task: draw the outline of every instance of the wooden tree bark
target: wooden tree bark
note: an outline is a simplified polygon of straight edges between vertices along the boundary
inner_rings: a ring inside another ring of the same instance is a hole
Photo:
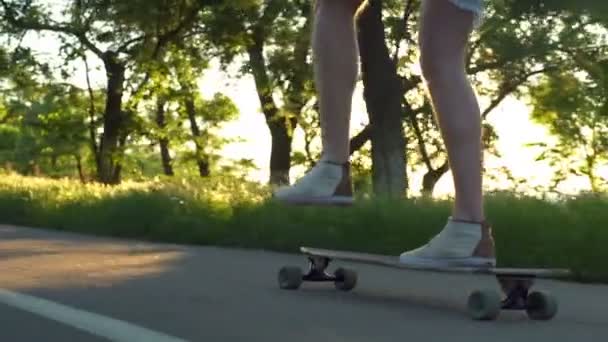
[[[272,95],[272,86],[266,69],[266,65],[263,53],[263,39],[258,38],[248,49],[249,60],[255,82],[259,100],[271,135],[271,141],[270,176],[269,183],[276,185],[289,184],[289,173],[291,165],[291,161],[292,143],[293,137],[291,133],[295,129],[296,119],[287,119],[281,115]]]
[[[204,150],[201,139],[202,139],[202,134],[200,128],[196,119],[196,110],[194,98],[191,87],[187,87],[187,93],[184,105],[188,118],[190,125],[196,152],[196,161],[199,171],[199,175],[202,177],[209,177],[211,173],[210,168],[210,164],[208,160],[204,154]]]
[[[107,184],[118,184],[120,181],[120,169],[119,156],[122,152],[119,147],[119,142],[121,134],[121,130],[125,120],[122,110],[122,99],[124,91],[125,71],[125,66],[117,60],[113,53],[105,53],[103,60],[106,69],[107,81],[107,88],[106,105],[103,120],[103,125],[104,129],[99,150],[99,164],[98,177],[100,182]]]
[[[156,118],[156,123],[158,128],[161,132],[159,136],[159,145],[160,149],[161,159],[163,170],[165,175],[172,176],[174,175],[174,172],[172,164],[172,159],[170,154],[169,141],[167,134],[165,130],[167,126],[166,117],[166,113],[165,109],[166,101],[161,98],[157,99]]]
[[[404,196],[407,188],[407,181],[405,148],[406,144],[402,120],[402,115],[401,97],[403,93],[395,64],[391,58],[385,39],[385,29],[382,19],[382,0],[370,0],[360,14],[357,21],[358,27],[358,38],[361,61],[361,69],[364,86],[364,96],[367,106],[370,124],[372,149],[372,169],[373,187],[375,194],[394,198]]]

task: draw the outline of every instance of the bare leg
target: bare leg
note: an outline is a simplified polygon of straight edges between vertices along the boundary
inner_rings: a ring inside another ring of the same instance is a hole
[[[354,15],[363,0],[318,0],[316,8],[312,44],[313,49],[315,78],[320,107],[320,115],[323,151],[322,160],[307,174],[292,186],[278,189],[275,193],[275,198],[285,202],[304,204],[351,204],[353,200],[349,161],[349,134],[352,100],[358,69],[358,51],[355,28]]]
[[[456,199],[452,214],[443,230],[428,243],[420,248],[402,253],[400,257],[401,262],[406,263],[440,266],[478,266],[483,267],[495,265],[494,243],[490,226],[485,221],[482,205],[482,185],[481,124],[479,107],[474,93],[465,73],[465,51],[469,36],[474,24],[474,12],[461,9],[448,0],[423,0],[421,29],[420,33],[422,70],[430,92],[433,104],[446,146],[455,184]]]
[[[354,15],[362,0],[320,0],[317,4],[312,44],[315,66],[315,78],[319,101],[323,151],[323,159],[337,163],[346,163],[349,158],[349,132],[352,100],[358,69],[358,49],[355,30]]]
[[[420,37],[422,70],[428,86],[436,114],[447,149],[455,186],[455,203],[452,215],[454,219],[480,222],[484,220],[482,197],[482,162],[480,109],[475,95],[465,73],[465,50],[474,21],[474,13],[458,8],[447,0],[424,0],[423,4]]]

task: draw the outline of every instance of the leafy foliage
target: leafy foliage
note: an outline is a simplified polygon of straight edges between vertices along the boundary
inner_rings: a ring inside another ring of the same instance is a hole
[[[312,166],[319,155],[320,138],[310,52],[310,39],[313,11],[311,1],[245,0],[132,0],[71,0],[58,3],[32,0],[0,0],[0,125],[3,140],[1,158],[23,172],[31,172],[35,165],[40,173],[74,175],[75,170],[97,180],[108,164],[113,174],[124,172],[127,177],[148,177],[161,172],[161,144],[177,173],[232,172],[244,174],[253,166],[250,159],[228,164],[219,152],[230,141],[219,133],[224,124],[238,118],[239,112],[231,100],[219,93],[210,99],[200,97],[197,81],[204,76],[212,61],[219,61],[224,73],[237,64],[240,72],[234,77],[251,76],[255,80],[260,106],[272,137],[271,170],[280,177],[290,165]],[[545,153],[540,157],[555,165],[555,185],[574,174],[587,177],[594,192],[606,188],[597,171],[606,164],[606,44],[607,13],[605,1],[540,1],[499,0],[487,3],[487,14],[472,38],[466,67],[479,95],[485,99],[482,115],[485,121],[506,98],[515,97],[529,102],[534,106],[533,119],[549,128],[557,143],[539,142]],[[408,136],[407,159],[411,171],[424,171],[429,192],[449,168],[444,147],[417,64],[419,52],[417,48],[419,0],[384,0],[385,38],[403,86],[403,125]],[[59,50],[54,52],[64,62],[57,70],[21,43],[27,32],[53,32],[60,40]],[[73,75],[70,66],[84,62],[100,64],[106,70],[107,84],[101,89],[81,89],[62,81]],[[353,155],[353,165],[363,185],[371,167],[365,126],[356,140],[358,152]],[[487,152],[498,156],[496,131],[486,120],[484,142]],[[290,150],[296,128],[304,134],[304,151]]]

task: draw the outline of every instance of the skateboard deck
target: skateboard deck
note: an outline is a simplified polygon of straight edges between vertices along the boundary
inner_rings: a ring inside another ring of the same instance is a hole
[[[340,260],[377,265],[394,268],[421,271],[474,274],[495,276],[501,286],[502,295],[491,289],[475,290],[469,295],[467,303],[468,312],[473,319],[480,320],[492,320],[497,318],[501,310],[525,310],[531,319],[542,320],[552,319],[557,314],[557,300],[551,293],[540,291],[531,291],[536,278],[559,278],[571,276],[569,269],[541,268],[459,267],[439,267],[415,265],[400,263],[398,256],[393,256],[323,249],[307,247],[301,247],[300,251],[309,259],[309,270],[305,273],[300,267],[288,266],[282,267],[278,274],[278,281],[280,289],[297,290],[303,282],[333,282],[338,290],[349,291],[355,288],[357,281],[357,273],[353,270],[340,267],[332,273],[328,273],[329,264],[334,260]]]
[[[371,264],[403,269],[426,271],[441,272],[479,274],[484,274],[500,276],[517,277],[553,278],[568,277],[572,273],[567,269],[520,268],[510,268],[490,267],[486,268],[470,267],[448,267],[428,266],[414,265],[401,263],[397,256],[382,255],[345,251],[332,250],[307,247],[300,247],[302,253],[311,257],[318,257]]]

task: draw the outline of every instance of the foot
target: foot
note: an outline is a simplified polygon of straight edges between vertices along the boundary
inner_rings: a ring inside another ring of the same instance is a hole
[[[400,262],[403,263],[416,266],[435,267],[495,267],[496,263],[494,243],[491,228],[489,224],[455,220],[450,218],[443,230],[425,245],[414,250],[405,252],[400,255]]]
[[[309,173],[304,176],[293,185],[279,188],[274,194],[274,198],[282,202],[293,204],[343,205],[349,205],[353,203],[352,184],[349,163],[340,164],[321,160],[316,166],[311,169]]]

